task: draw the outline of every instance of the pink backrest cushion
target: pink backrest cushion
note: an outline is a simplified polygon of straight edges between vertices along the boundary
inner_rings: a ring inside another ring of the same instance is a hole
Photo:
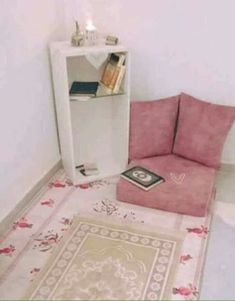
[[[178,126],[174,144],[173,153],[198,162],[211,167],[218,168],[220,164],[220,159],[224,142],[228,132],[231,127],[235,117],[235,107],[226,106],[213,104],[199,100],[186,94],[182,93],[180,96],[179,115],[178,120]]]
[[[130,130],[129,153],[129,159],[138,159],[158,155],[162,155],[171,153],[173,145],[174,133],[178,109],[179,96],[175,96],[167,98],[151,101],[137,101],[131,102],[130,121]]]

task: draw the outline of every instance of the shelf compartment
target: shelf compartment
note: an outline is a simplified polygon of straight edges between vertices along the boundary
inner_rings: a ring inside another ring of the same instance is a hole
[[[84,55],[75,57],[68,57],[66,60],[67,71],[68,85],[68,90],[69,92],[73,82],[77,81],[78,82],[98,82],[100,83],[97,92],[98,95],[95,97],[103,97],[111,95],[116,95],[123,94],[127,93],[126,74],[128,70],[126,70],[121,84],[120,89],[117,93],[107,93],[104,86],[100,82],[101,78],[109,58],[110,53],[107,54],[107,59],[102,63],[98,69],[93,66],[87,59]],[[127,52],[123,52],[126,56],[126,63],[127,65],[128,56]],[[75,96],[69,95],[70,99],[74,99]]]
[[[80,172],[76,170],[75,181],[77,183],[85,182],[119,173],[125,169],[127,163],[128,149],[126,141],[128,138],[128,125],[127,121],[128,113],[128,106],[129,106],[126,95],[117,97],[109,96],[111,97],[102,98],[98,101],[78,102],[71,102],[71,115],[74,150],[73,148],[75,166],[90,162],[93,162],[97,164],[99,170],[99,174],[92,176],[83,176]]]

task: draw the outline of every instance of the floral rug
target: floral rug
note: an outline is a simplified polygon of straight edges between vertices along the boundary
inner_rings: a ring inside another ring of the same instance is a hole
[[[174,280],[170,298],[174,300],[190,300],[197,299],[199,295],[200,281],[207,242],[210,222],[210,216],[204,217],[193,217],[160,211],[119,202],[115,199],[116,191],[116,184],[119,177],[113,177],[87,184],[73,186],[66,176],[63,170],[60,170],[46,186],[35,196],[30,205],[21,212],[18,219],[0,236],[0,299],[13,299],[18,300],[24,297],[32,283],[37,284],[40,277],[40,270],[44,269],[53,252],[63,238],[74,225],[73,215],[88,216],[101,219],[105,222],[111,218],[113,222],[122,223],[126,222],[136,227],[141,225],[152,229],[163,228],[175,231],[184,232],[185,236],[182,247],[177,271]]]
[[[178,231],[168,231],[157,229],[149,229],[145,226],[125,223],[119,224],[115,223],[109,219],[104,222],[93,218],[74,218],[73,225],[66,236],[60,243],[46,265],[40,274],[39,279],[33,283],[29,293],[23,299],[46,300],[142,300],[166,300],[170,298],[175,271],[179,264],[179,258],[183,237]]]

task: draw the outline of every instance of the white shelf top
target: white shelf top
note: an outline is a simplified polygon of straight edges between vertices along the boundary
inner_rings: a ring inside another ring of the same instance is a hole
[[[66,57],[79,56],[85,55],[91,53],[98,52],[96,53],[103,52],[107,53],[118,52],[123,52],[127,51],[127,48],[122,45],[118,44],[113,46],[107,45],[103,45],[85,46],[81,46],[77,47],[71,46],[71,43],[67,41],[63,41],[59,42],[54,42],[50,44],[52,51],[59,52]]]

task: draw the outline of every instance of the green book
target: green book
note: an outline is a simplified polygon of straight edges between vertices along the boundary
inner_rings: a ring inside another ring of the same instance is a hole
[[[98,82],[75,82],[77,81],[73,82],[69,92],[71,96],[72,95],[88,95],[95,96],[97,91],[98,86]]]
[[[140,166],[135,166],[131,168],[122,173],[121,172],[121,177],[126,180],[144,190],[147,191],[159,184],[165,182],[164,178]]]

